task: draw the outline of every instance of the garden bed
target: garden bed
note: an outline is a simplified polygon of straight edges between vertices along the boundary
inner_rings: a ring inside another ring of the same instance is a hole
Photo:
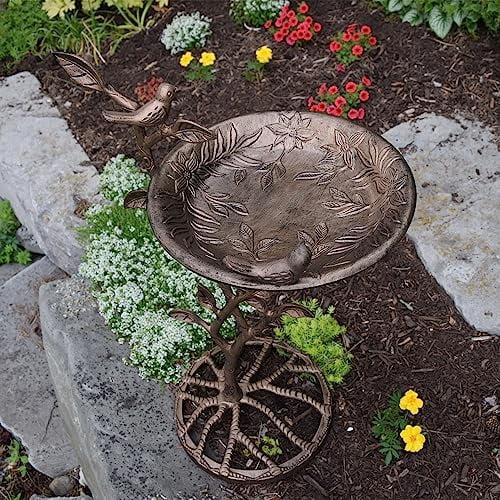
[[[424,269],[411,243],[403,241],[381,262],[351,278],[302,294],[318,296],[323,306],[335,305],[335,317],[348,328],[343,341],[354,356],[352,371],[344,383],[334,389],[334,424],[320,454],[301,472],[281,482],[262,486],[227,486],[235,498],[366,498],[367,489],[371,498],[493,498],[498,492],[498,459],[493,450],[499,447],[499,437],[486,427],[484,398],[492,396],[500,383],[496,362],[500,353],[498,342],[482,336],[464,322],[447,295]],[[441,41],[424,28],[413,28],[396,20],[392,21],[362,2],[352,5],[348,0],[311,2],[312,12],[330,33],[342,29],[352,22],[369,23],[380,45],[347,73],[336,73],[324,35],[300,49],[274,44],[274,59],[260,84],[249,83],[240,76],[256,47],[270,42],[270,34],[240,29],[229,18],[226,3],[213,0],[204,2],[187,1],[173,7],[177,10],[200,10],[214,19],[210,48],[218,57],[216,81],[204,83],[186,83],[176,57],[168,54],[159,40],[164,23],[127,41],[102,69],[107,82],[132,96],[134,87],[151,75],[161,76],[180,88],[174,111],[207,126],[239,114],[269,110],[306,110],[306,100],[322,82],[339,84],[367,75],[375,82],[364,123],[378,133],[427,110],[451,116],[455,111],[497,128],[498,101],[500,97],[500,58],[494,40],[484,37],[474,40],[460,33]],[[102,121],[97,112],[104,107],[101,95],[85,93],[69,83],[50,56],[40,61],[30,57],[14,70],[30,70],[39,77],[46,91],[55,99],[78,139],[98,168],[119,152],[134,155],[136,149],[129,130]],[[417,389],[426,404],[419,419],[427,434],[426,446],[419,454],[406,454],[394,465],[385,467],[370,429],[373,414],[385,405],[391,392],[412,387]]]

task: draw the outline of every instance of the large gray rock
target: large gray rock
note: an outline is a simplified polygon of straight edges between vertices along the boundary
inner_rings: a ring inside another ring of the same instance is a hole
[[[81,279],[75,277],[45,285],[40,289],[40,305],[43,340],[61,411],[88,485],[96,500],[134,500],[154,497],[172,499],[197,497],[209,484],[212,494],[219,492],[216,481],[195,466],[180,447],[176,434],[172,406],[172,394],[168,388],[161,388],[159,384],[141,379],[136,370],[123,364],[122,358],[127,355],[127,347],[119,344],[114,336],[106,327]]]
[[[95,200],[98,189],[97,172],[89,163],[89,159],[69,130],[67,124],[49,98],[41,92],[39,82],[31,73],[25,72],[0,80],[0,197],[9,199],[19,220],[33,233],[40,248],[57,266],[69,273],[76,272],[82,251],[74,229],[83,222],[74,212],[84,204]]]
[[[0,423],[22,441],[27,450],[31,464],[37,469],[51,477],[58,476],[75,467],[77,463],[62,421],[49,374],[49,370],[42,344],[38,318],[38,290],[41,284],[64,276],[63,272],[56,268],[45,256],[16,275],[0,288]]]
[[[418,254],[429,271],[452,298],[465,319],[478,330],[494,334],[500,334],[500,289],[499,285],[500,267],[500,155],[492,133],[485,125],[458,117],[454,120],[431,114],[425,114],[409,122],[400,124],[384,134],[385,138],[401,150],[413,170],[416,180],[418,195],[416,215],[408,233],[415,244]]]
[[[48,497],[37,495],[32,495],[29,500],[92,500],[90,496],[85,495],[81,495],[76,497]]]
[[[27,266],[19,264],[13,263],[11,264],[6,264],[0,265],[0,286],[1,286]]]

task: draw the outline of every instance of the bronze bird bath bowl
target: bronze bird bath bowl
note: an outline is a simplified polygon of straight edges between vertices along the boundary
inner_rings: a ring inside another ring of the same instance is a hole
[[[132,119],[119,113],[121,122],[132,124],[151,179],[148,191],[134,191],[127,196],[125,206],[147,209],[152,229],[165,251],[194,272],[219,282],[227,303],[221,308],[210,291],[200,285],[197,293],[200,304],[215,314],[210,324],[191,311],[174,310],[170,314],[177,319],[202,326],[211,336],[217,346],[194,363],[181,383],[176,396],[176,416],[179,439],[190,456],[208,472],[234,481],[260,481],[275,478],[295,469],[313,456],[326,436],[331,418],[331,392],[322,374],[306,355],[272,339],[259,337],[265,330],[278,322],[281,315],[304,316],[309,313],[300,305],[284,302],[281,292],[327,284],[352,275],[375,263],[404,235],[412,219],[416,197],[414,181],[410,169],[398,151],[379,136],[342,119],[307,112],[270,112],[237,117],[206,129],[191,122],[179,121],[167,126],[168,111],[155,122],[136,122],[143,111],[134,103],[104,84],[93,68],[77,57],[58,53],[59,61],[74,80],[89,88],[107,93],[120,107],[133,112]],[[264,452],[256,437],[266,432],[277,437],[284,453],[276,457]],[[156,165],[150,148],[161,140],[169,140],[173,146],[160,164]],[[231,342],[220,334],[221,325],[231,316],[236,322],[238,334]],[[240,305],[245,302],[256,308],[250,317],[241,312]],[[155,130],[148,135],[147,127]]]

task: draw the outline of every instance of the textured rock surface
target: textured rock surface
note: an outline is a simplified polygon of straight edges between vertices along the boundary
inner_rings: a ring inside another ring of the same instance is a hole
[[[39,254],[43,254],[43,250],[39,246],[37,241],[33,233],[25,226],[21,226],[16,232],[16,237],[20,244],[27,250],[33,253]]]
[[[171,391],[155,383],[141,379],[136,370],[123,364],[122,358],[127,355],[127,348],[119,344],[111,332],[106,328],[81,280],[74,278],[47,284],[40,289],[40,307],[43,338],[50,369],[62,414],[87,482],[94,498],[99,500],[132,499],[157,497],[170,499],[199,497],[209,484],[212,495],[220,493],[216,481],[197,468],[189,459],[180,446],[176,436],[173,415]]]
[[[90,496],[85,495],[81,495],[76,497],[48,497],[36,495],[32,495],[29,500],[92,500]]]
[[[41,93],[39,82],[32,74],[25,72],[0,80],[0,196],[10,200],[18,218],[34,235],[39,246],[52,262],[70,274],[76,270],[82,251],[73,229],[83,221],[74,214],[86,201],[93,201],[97,192],[97,171],[89,163],[88,157],[69,131],[67,124],[49,98]]]
[[[60,416],[41,339],[38,318],[38,289],[42,283],[55,279],[59,279],[65,275],[44,257],[16,275],[0,288],[0,423],[22,441],[28,450],[30,461],[35,468],[52,477],[60,475],[76,466],[77,462]]]
[[[478,330],[495,334],[500,334],[500,157],[493,135],[483,124],[459,118],[453,120],[439,116],[426,114],[406,123],[402,123],[384,134],[385,138],[401,150],[413,170],[416,180],[418,195],[416,214],[409,233],[425,266],[452,298],[466,320]]]
[[[8,264],[0,265],[0,286],[1,286],[18,273],[26,267],[26,266],[19,264],[12,263],[14,264]]]

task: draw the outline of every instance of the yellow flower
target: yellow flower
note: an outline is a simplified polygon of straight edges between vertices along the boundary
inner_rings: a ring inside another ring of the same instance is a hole
[[[405,451],[410,452],[417,452],[421,450],[426,440],[425,436],[421,432],[422,430],[420,426],[414,426],[408,425],[401,431],[400,435],[403,440],[405,444]]]
[[[65,12],[75,9],[75,0],[45,0],[42,6],[42,8],[47,14],[49,18],[53,18],[58,15],[63,19]]]
[[[202,52],[199,61],[200,62],[202,66],[210,66],[214,64],[216,59],[216,57],[215,53],[211,52]]]
[[[160,8],[167,7],[169,4],[169,0],[157,0],[157,2]]]
[[[418,398],[418,393],[412,390],[408,390],[405,394],[400,400],[399,406],[403,410],[407,410],[411,412],[411,414],[415,415],[418,413],[419,409],[423,407],[423,403],[422,399]]]
[[[185,52],[181,57],[179,61],[179,63],[182,67],[186,67],[190,65],[191,62],[194,58],[191,52],[189,51],[187,52]]]
[[[270,62],[272,58],[273,54],[272,49],[265,45],[256,50],[256,57],[258,62],[262,64],[266,64]]]

